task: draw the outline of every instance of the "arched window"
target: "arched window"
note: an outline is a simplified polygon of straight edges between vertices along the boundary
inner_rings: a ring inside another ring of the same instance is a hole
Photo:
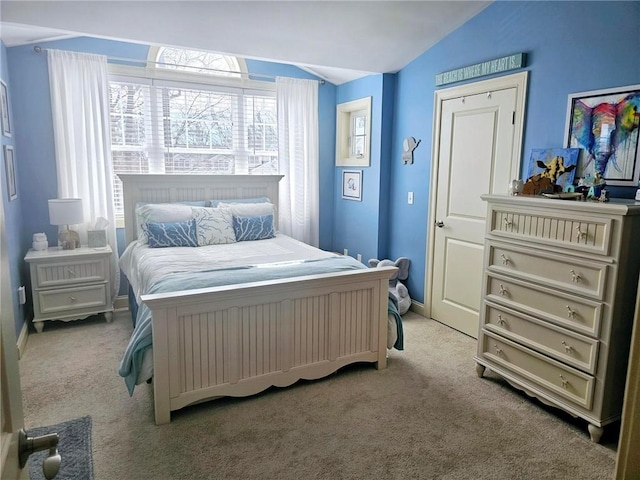
[[[248,80],[245,60],[237,57],[206,52],[166,47],[150,49],[148,67],[138,69],[130,76],[117,75],[110,78],[110,102],[112,155],[115,177],[115,211],[121,216],[123,211],[121,184],[117,173],[242,174],[278,174],[277,116],[274,83]]]

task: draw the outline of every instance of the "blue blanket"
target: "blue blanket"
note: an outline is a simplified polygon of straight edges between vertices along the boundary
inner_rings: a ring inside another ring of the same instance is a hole
[[[163,293],[200,288],[237,284],[318,274],[353,270],[366,268],[363,264],[348,256],[337,256],[324,259],[299,262],[284,263],[216,269],[196,272],[176,273],[169,275],[152,285],[147,294]],[[141,367],[145,352],[152,344],[152,330],[151,311],[143,302],[139,307],[133,333],[119,366],[119,373],[124,379],[131,396]],[[402,324],[395,305],[390,301],[389,313],[395,312],[398,328],[398,340],[396,348],[402,349]]]

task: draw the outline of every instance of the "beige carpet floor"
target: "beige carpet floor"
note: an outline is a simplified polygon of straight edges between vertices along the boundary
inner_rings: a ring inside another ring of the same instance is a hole
[[[119,313],[109,325],[99,316],[81,322],[48,322],[42,334],[31,333],[20,365],[26,428],[32,428],[90,415],[93,422],[92,439],[95,480],[133,479],[582,479],[612,478],[618,432],[615,426],[604,431],[603,445],[590,442],[585,423],[530,399],[489,372],[481,379],[475,375],[475,340],[434,321],[409,313],[405,318],[405,351],[390,351],[387,369],[379,371],[368,365],[355,365],[319,381],[305,381],[284,389],[272,389],[247,399],[221,399],[187,408],[173,414],[171,424],[158,427],[153,423],[152,386],[140,386],[130,398],[116,369],[132,329],[128,313]]]

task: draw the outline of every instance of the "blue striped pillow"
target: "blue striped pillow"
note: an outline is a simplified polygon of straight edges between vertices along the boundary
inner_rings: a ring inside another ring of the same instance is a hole
[[[198,247],[195,220],[190,221],[170,223],[154,223],[152,222],[143,224],[142,227],[147,237],[150,248],[175,247]]]

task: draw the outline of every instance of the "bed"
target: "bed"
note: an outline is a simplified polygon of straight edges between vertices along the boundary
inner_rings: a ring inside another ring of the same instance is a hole
[[[258,393],[272,386],[286,387],[302,379],[317,379],[330,375],[346,365],[358,362],[371,362],[377,369],[386,368],[387,338],[393,316],[388,296],[388,279],[397,268],[391,267],[369,269],[356,266],[353,259],[314,249],[278,233],[274,238],[243,242],[243,246],[225,245],[226,254],[209,256],[208,247],[152,249],[157,258],[172,250],[183,256],[192,251],[203,257],[189,262],[208,266],[200,270],[215,270],[218,277],[226,277],[232,284],[221,284],[220,280],[190,283],[204,273],[188,268],[172,278],[174,287],[153,289],[157,283],[126,268],[142,313],[147,312],[151,346],[139,359],[140,369],[133,380],[136,384],[153,375],[155,423],[159,425],[171,422],[171,412],[192,404],[223,396],[243,397]],[[127,250],[149,253],[137,248],[140,221],[136,215],[136,204],[167,204],[266,197],[277,206],[280,175],[243,176],[122,174]],[[241,256],[234,248],[247,247],[253,252],[244,267],[226,260]],[[135,255],[125,251],[125,263],[136,266]],[[289,273],[283,277],[262,273],[274,271],[276,267]],[[143,326],[137,322],[127,352]],[[161,265],[151,258],[149,270],[163,271]],[[289,252],[279,258],[266,254],[277,250]],[[214,269],[209,262],[211,258],[221,259]],[[164,265],[174,264],[168,256]]]

